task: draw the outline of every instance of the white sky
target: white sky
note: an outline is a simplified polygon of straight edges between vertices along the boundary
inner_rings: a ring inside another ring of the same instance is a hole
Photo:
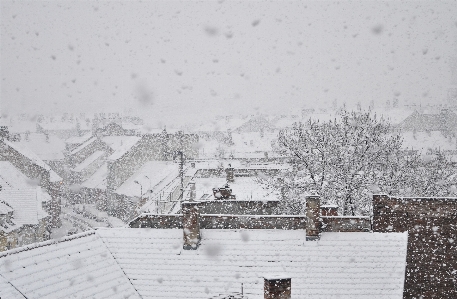
[[[385,101],[398,97],[402,103],[444,102],[451,83],[451,62],[457,55],[457,6],[455,2],[419,1],[403,3],[392,2],[268,1],[141,1],[1,1],[1,114],[6,115],[21,112],[36,113],[132,111],[159,120],[173,120],[210,117],[215,114],[264,112],[269,113],[296,111],[306,105],[330,104],[336,97],[339,104],[360,102],[367,104],[372,100],[384,106]]]

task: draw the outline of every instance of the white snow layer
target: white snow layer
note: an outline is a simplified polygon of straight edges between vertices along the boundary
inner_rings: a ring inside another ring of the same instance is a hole
[[[244,294],[251,298],[263,298],[263,277],[271,273],[279,273],[292,279],[292,297],[297,298],[402,298],[407,244],[407,233],[323,233],[320,241],[305,241],[305,231],[265,230],[201,230],[202,240],[198,250],[182,250],[183,231],[179,229],[143,229],[117,228],[112,229],[101,229],[64,238],[58,243],[46,242],[19,250],[12,250],[0,254],[0,275],[28,298],[125,298],[209,298],[216,295],[240,291],[243,283]],[[14,292],[11,288],[0,288],[0,298]]]

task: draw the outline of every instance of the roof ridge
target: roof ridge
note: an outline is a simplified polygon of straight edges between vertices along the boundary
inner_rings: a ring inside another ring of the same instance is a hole
[[[25,251],[33,249],[51,245],[60,243],[84,237],[95,234],[95,230],[89,230],[91,231],[87,231],[69,236],[67,236],[57,239],[53,239],[41,242],[33,243],[22,247],[16,248],[2,252],[0,252],[0,258]]]

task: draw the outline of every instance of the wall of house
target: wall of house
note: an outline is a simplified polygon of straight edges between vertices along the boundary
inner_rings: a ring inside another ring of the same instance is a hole
[[[170,229],[177,228],[182,229],[182,223],[183,219],[182,215],[172,214],[166,215],[147,215],[141,216],[133,220],[129,223],[129,227],[134,228],[149,228],[164,229],[162,228]]]
[[[246,215],[270,215],[274,214],[276,210],[279,203],[279,200],[262,201],[228,200],[213,200],[209,201],[203,201],[199,203],[199,210],[201,214],[223,214]]]
[[[200,228],[205,229],[274,229],[295,230],[299,229],[306,230],[306,216],[265,215],[261,216],[253,215],[200,215]]]
[[[7,250],[7,238],[8,234],[5,232],[1,230],[0,231],[0,252],[3,251]]]
[[[136,211],[138,204],[139,198],[134,198],[124,195],[113,193],[109,193],[107,196],[108,204],[108,208],[107,212],[111,215],[116,217],[124,221],[127,221],[131,219],[136,216]],[[131,199],[136,199],[136,202]]]
[[[398,198],[381,195],[374,195],[373,200],[373,232],[408,232],[407,260],[404,290],[404,298],[457,298],[457,199],[453,198]]]
[[[107,189],[112,192],[120,186],[139,169],[148,161],[172,160],[179,148],[178,143],[178,134],[167,134],[166,138],[163,134],[148,134],[143,136],[134,146],[121,157],[112,161],[108,161],[108,166]],[[195,158],[196,152],[194,144],[198,142],[198,138],[194,135],[188,134],[184,134],[183,137],[184,155],[187,159],[191,159]]]
[[[50,222],[50,217],[46,217],[39,220],[38,225],[24,225],[19,228],[8,233],[0,230],[0,252],[3,251],[23,246],[28,245],[33,243],[45,241],[50,239],[49,227],[48,226]]]
[[[371,231],[371,221],[370,217],[357,217],[335,216],[321,216],[322,222],[321,232],[366,232]]]
[[[306,218],[303,216],[278,216],[266,215],[262,216],[252,215],[200,215],[199,220],[200,228],[203,229],[280,229],[289,230],[306,229]],[[157,215],[147,214],[139,217],[130,222],[129,226],[133,228],[162,228],[166,229],[177,228],[182,228],[182,215]]]

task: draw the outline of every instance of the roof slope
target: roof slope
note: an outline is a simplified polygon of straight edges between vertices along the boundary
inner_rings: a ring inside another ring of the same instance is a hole
[[[37,200],[37,188],[24,189],[18,190],[10,189],[2,190],[0,193],[0,201],[4,202],[10,205],[14,210],[14,216],[13,221],[17,226],[28,225],[34,225],[38,224],[39,219],[47,216],[44,211],[39,211],[41,204]]]
[[[1,275],[0,276],[0,296],[10,299],[22,299],[26,298],[17,290]]]
[[[0,275],[2,276],[29,299],[34,298],[140,298],[100,238],[92,231],[65,238],[58,242],[49,241],[31,245],[21,248],[0,253]],[[7,296],[11,293],[11,288],[7,289],[0,288],[0,298],[16,298]]]
[[[63,152],[65,149],[65,142],[56,136],[54,135],[48,135],[48,139],[46,139],[46,135],[42,133],[30,133],[27,141],[25,135],[25,134],[18,143],[22,147],[27,147],[39,157],[43,160],[47,161],[50,160],[61,160],[65,158]]]
[[[50,175],[50,181],[53,182],[61,181],[63,179],[55,173],[50,167],[49,165],[48,165],[32,151],[26,147],[24,147],[18,144],[11,142],[7,140],[3,140],[4,143],[13,149],[27,158],[33,163],[43,168],[48,171],[49,171]]]
[[[272,273],[288,273],[292,279],[292,295],[297,298],[402,298],[407,244],[407,233],[323,233],[320,241],[306,243],[304,231],[264,230],[202,230],[202,243],[198,250],[192,251],[182,250],[182,230],[138,229],[120,229],[100,229],[96,232],[103,240],[135,287],[143,298],[190,298],[208,298],[215,295],[240,291],[242,282],[244,293],[250,298],[261,298],[263,294],[263,276]]]

